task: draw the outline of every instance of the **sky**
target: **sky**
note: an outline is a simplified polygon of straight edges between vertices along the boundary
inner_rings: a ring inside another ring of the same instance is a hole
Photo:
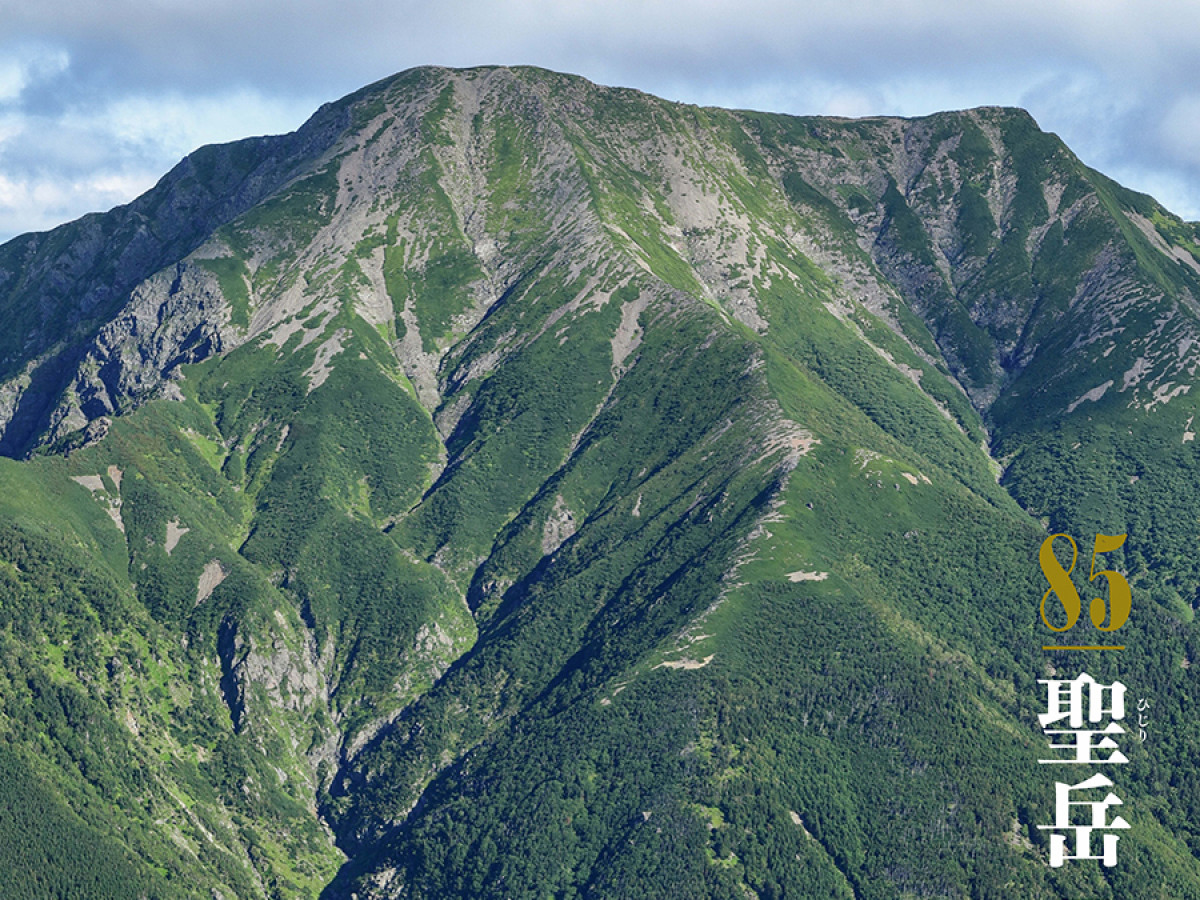
[[[413,65],[533,64],[686,102],[808,115],[916,115],[988,104],[1028,108],[1043,129],[1059,134],[1084,161],[1130,187],[1152,194],[1174,213],[1200,221],[1200,3],[1165,0],[695,0],[683,4],[648,0],[446,0],[422,3],[396,0],[0,0],[0,241],[129,201],[152,185],[187,153],[204,144],[293,130],[323,103]]]

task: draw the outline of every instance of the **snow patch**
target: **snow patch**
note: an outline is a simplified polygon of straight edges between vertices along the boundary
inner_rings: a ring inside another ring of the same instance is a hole
[[[882,458],[882,454],[863,448],[855,450],[854,458],[855,462],[859,463],[860,470],[865,469],[868,464],[874,461]]]

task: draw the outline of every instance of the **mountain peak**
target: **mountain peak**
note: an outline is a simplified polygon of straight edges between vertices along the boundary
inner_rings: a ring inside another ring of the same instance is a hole
[[[1121,661],[1095,660],[1094,674],[1154,698],[1155,741],[1185,747],[1200,571],[1194,377],[1200,358],[1200,232],[1089,168],[1023,111],[988,107],[911,119],[802,117],[689,106],[537,68],[407,70],[323,107],[296,133],[198,149],[133,204],[0,246],[0,451],[0,597],[0,763],[3,809],[34,810],[12,828],[0,813],[0,855],[11,884],[127,896],[293,897],[542,896],[732,897],[1065,896],[1107,888],[1100,869],[1047,869],[1048,790],[1034,752],[1039,679],[1070,664],[1041,648],[1036,557],[1046,534],[1129,535],[1128,545],[1104,556],[1138,591]],[[1122,878],[1197,888],[1186,823],[1200,820],[1189,755],[1122,745],[1136,764],[1119,785],[1133,826],[1122,838]],[[115,863],[53,849],[61,835]]]
[[[908,119],[836,119],[703,110],[534,68],[422,68],[382,80],[323,108],[295,134],[199,149],[134,204],[4,247],[0,284],[20,323],[1,347],[0,450],[17,455],[159,394],[180,365],[294,327],[286,323],[357,296],[355,308],[377,327],[397,326],[397,358],[432,408],[439,405],[432,375],[456,331],[467,330],[541,259],[622,259],[671,288],[720,305],[729,315],[761,333],[769,320],[757,295],[766,283],[799,285],[793,263],[770,263],[772,256],[816,262],[834,272],[833,302],[849,310],[864,300],[912,351],[941,367],[985,412],[1037,357],[1039,342],[1074,302],[1039,263],[1046,238],[1073,249],[1064,284],[1077,284],[1103,250],[1115,265],[1140,266],[1146,240],[1169,247],[1189,230],[1154,204],[1094,175],[1021,110],[993,107]],[[434,314],[420,298],[402,315],[394,278],[401,241],[406,267],[445,288]],[[1195,259],[1182,250],[1181,263],[1149,267],[1160,294],[1190,299],[1195,293]],[[1067,231],[1098,218],[1082,255]],[[900,303],[926,322],[918,332],[904,326]]]

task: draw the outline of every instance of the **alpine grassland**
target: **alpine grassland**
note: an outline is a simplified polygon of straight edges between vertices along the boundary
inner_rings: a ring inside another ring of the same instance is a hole
[[[135,203],[0,246],[0,889],[21,898],[661,898],[906,900],[910,898],[1200,898],[1200,744],[1197,695],[1200,492],[1193,386],[1200,357],[1200,228],[1087,167],[1021,110],[986,108],[913,119],[831,119],[692,107],[531,68],[405,71],[324,107],[295,134],[197,150]],[[1049,866],[1056,779],[1084,775],[1045,765],[1046,680],[1084,672],[1127,685],[1123,765],[1109,768],[1124,819],[1115,867],[1090,858]],[[1038,561],[1043,540],[1072,535],[1054,546],[1087,605],[1107,568],[1133,585],[1133,613],[1116,634],[1082,620],[1065,636],[1048,629],[1038,603],[1055,602]],[[1087,559],[1097,534],[1128,536],[1121,548]],[[1044,650],[1067,643],[1121,644],[1121,652]]]

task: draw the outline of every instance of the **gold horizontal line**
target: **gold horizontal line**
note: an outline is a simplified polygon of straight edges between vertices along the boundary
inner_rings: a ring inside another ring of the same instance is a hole
[[[1050,646],[1043,646],[1043,650],[1116,650],[1125,649],[1125,645],[1081,645],[1077,646],[1055,645]]]

